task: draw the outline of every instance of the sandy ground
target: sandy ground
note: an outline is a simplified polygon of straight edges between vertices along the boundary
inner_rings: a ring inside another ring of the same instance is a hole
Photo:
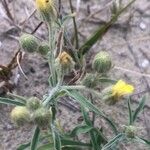
[[[95,53],[103,49],[107,50],[111,55],[114,63],[116,67],[110,72],[110,76],[116,79],[123,79],[135,85],[136,89],[133,97],[134,101],[132,102],[134,107],[138,104],[138,97],[141,97],[145,93],[149,94],[150,88],[150,76],[146,75],[142,77],[141,73],[146,74],[150,74],[150,0],[137,0],[127,12],[122,15],[118,21],[107,33],[102,40],[93,46],[87,57],[90,63]],[[30,55],[26,53],[21,65],[25,73],[28,77],[27,81],[17,68],[14,72],[14,75],[21,74],[15,89],[16,93],[27,97],[35,95],[41,98],[47,92],[48,82],[47,84],[48,70],[48,66],[42,57],[36,54]],[[92,1],[88,0],[81,1],[81,6],[77,17],[77,21],[79,29],[80,41],[85,40],[99,25],[103,24],[103,22],[108,20],[110,16],[110,12],[109,5],[111,0]],[[20,143],[29,141],[32,135],[33,127],[31,126],[26,126],[20,129],[16,128],[12,123],[9,116],[9,112],[11,111],[11,107],[2,105],[0,108],[0,150],[15,150]],[[0,2],[0,64],[7,64],[19,47],[17,40],[20,34],[20,30],[8,19]],[[11,0],[9,6],[14,15],[15,13],[15,23],[20,26],[23,21],[34,11],[34,2],[31,0],[17,0],[15,1]],[[127,110],[127,102],[123,101],[110,108],[97,99],[96,102],[98,107],[103,109],[108,115],[111,114],[117,124],[121,127],[126,124],[128,115]],[[60,109],[58,115],[65,130],[71,129],[76,124],[80,123],[80,119],[81,115],[78,109],[78,104],[73,111],[64,105],[60,105]],[[150,103],[148,98],[144,111],[137,120],[137,125],[139,129],[139,134],[150,139],[150,131],[149,127],[150,119]],[[131,144],[121,145],[121,150],[149,150],[146,146],[137,143]],[[27,22],[24,28],[26,32],[31,32],[39,22],[36,15]],[[47,31],[43,24],[42,27],[35,33],[44,39],[47,37]],[[105,126],[105,122],[96,118],[96,126]],[[64,1],[63,6],[66,13],[67,11],[68,5]],[[72,23],[70,22],[67,27],[72,32]],[[77,6],[75,2],[73,6]],[[141,93],[143,94],[136,94]]]

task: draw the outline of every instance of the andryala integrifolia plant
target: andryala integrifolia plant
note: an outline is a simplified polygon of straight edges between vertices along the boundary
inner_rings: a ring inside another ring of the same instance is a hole
[[[30,124],[35,127],[35,129],[33,137],[29,143],[20,145],[19,149],[30,148],[32,150],[43,150],[50,149],[57,150],[68,149],[101,150],[116,149],[117,143],[121,141],[127,141],[131,139],[137,141],[150,145],[150,141],[138,136],[138,129],[134,124],[138,115],[143,109],[145,102],[145,95],[141,100],[136,110],[132,110],[131,105],[131,98],[128,96],[134,92],[134,86],[129,84],[122,80],[117,81],[110,79],[108,74],[113,66],[112,60],[109,54],[104,50],[95,55],[92,64],[92,68],[91,72],[85,72],[86,68],[85,54],[96,42],[116,20],[124,10],[125,10],[136,0],[132,0],[126,7],[122,7],[118,10],[116,9],[110,21],[106,26],[98,29],[96,33],[92,36],[80,47],[78,51],[73,47],[68,53],[66,42],[64,42],[65,37],[65,21],[69,20],[71,15],[65,16],[61,18],[57,18],[57,6],[55,0],[36,0],[36,7],[41,18],[48,27],[49,33],[49,37],[48,41],[41,41],[31,34],[23,33],[20,38],[20,45],[25,52],[33,53],[33,52],[41,54],[48,62],[50,70],[50,75],[48,80],[49,88],[43,97],[43,99],[39,99],[36,97],[28,97],[30,98],[23,97],[13,94],[9,94],[9,96],[4,98],[0,97],[0,102],[3,103],[17,105],[12,109],[11,118],[16,125],[21,127],[26,124]],[[83,118],[82,124],[75,126],[73,130],[66,133],[60,123],[58,126],[57,110],[59,106],[57,104],[65,95],[77,101],[80,105],[81,111]],[[107,105],[114,105],[122,99],[128,99],[129,121],[125,126],[125,128],[121,131],[114,121],[101,110],[101,108],[93,104],[93,98],[96,97]],[[99,118],[103,118],[109,126],[109,130],[113,130],[113,135],[107,137],[103,129],[104,127],[97,127],[94,125],[95,119],[95,115],[99,116]],[[72,72],[79,72],[79,78],[72,77],[72,82],[66,83],[64,77]],[[87,134],[89,137],[89,141],[85,142],[78,140],[79,134]],[[109,83],[109,86],[99,90],[98,86],[102,86],[105,82]],[[93,118],[91,119],[88,112],[93,112]],[[90,98],[86,96],[90,94]],[[47,133],[45,136],[45,129]]]

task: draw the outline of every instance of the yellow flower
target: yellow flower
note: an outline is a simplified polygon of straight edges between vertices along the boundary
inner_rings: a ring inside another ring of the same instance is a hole
[[[52,0],[36,0],[36,5],[38,10],[47,10],[54,5],[54,1]]]
[[[134,87],[132,85],[128,84],[125,82],[121,80],[119,80],[112,88],[112,95],[116,97],[120,97],[124,95],[133,93],[134,89]]]
[[[41,14],[44,20],[49,22],[50,21],[51,21],[56,18],[57,14],[56,8],[55,5],[55,0],[36,0],[36,5],[37,9]]]

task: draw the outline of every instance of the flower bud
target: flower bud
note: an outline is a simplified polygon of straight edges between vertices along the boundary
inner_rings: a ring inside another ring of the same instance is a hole
[[[110,87],[106,87],[103,91],[102,89],[101,95],[102,93],[102,98],[107,105],[113,105],[117,103],[119,99],[113,96],[112,91],[112,86],[108,86]]]
[[[41,106],[40,100],[36,97],[32,97],[28,99],[26,105],[26,106],[29,110],[33,111],[37,109]]]
[[[34,122],[40,127],[47,127],[49,125],[51,117],[51,115],[50,111],[43,107],[42,107],[38,109],[34,112],[33,119],[34,117]]]
[[[57,15],[57,12],[55,4],[55,0],[36,0],[36,5],[37,9],[39,12],[43,20],[47,22],[50,22],[56,19]]]
[[[30,118],[30,114],[27,108],[23,106],[17,106],[12,110],[11,114],[11,118],[14,123],[16,123],[16,125],[21,126],[28,122],[29,122]]]
[[[31,53],[36,51],[38,47],[38,42],[37,38],[32,35],[28,34],[23,34],[20,38],[20,43],[21,45],[24,50]]]
[[[42,55],[44,56],[48,54],[46,53],[48,53],[50,49],[49,50],[49,45],[46,43],[44,42],[40,44],[38,48],[38,52]]]
[[[126,136],[129,138],[134,138],[136,134],[137,129],[136,128],[135,126],[129,125],[131,126],[126,126],[125,131]]]
[[[101,52],[99,52],[99,53],[95,55],[92,65],[92,68],[99,73],[104,73],[108,72],[111,68],[111,59],[108,53],[103,51]]]
[[[55,62],[56,67],[60,69],[63,74],[67,74],[73,69],[75,64],[72,58],[69,54],[64,51],[65,52],[63,52],[60,54],[59,55],[56,59]]]
[[[90,73],[86,74],[86,75],[82,81],[82,84],[87,87],[89,88],[93,88],[97,86],[97,82],[98,83],[95,75]]]

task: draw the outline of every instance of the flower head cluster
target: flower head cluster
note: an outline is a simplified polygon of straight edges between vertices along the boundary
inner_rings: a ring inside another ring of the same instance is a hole
[[[49,124],[51,120],[51,111],[46,108],[41,104],[40,100],[36,97],[32,97],[28,99],[27,98],[26,106],[17,106],[14,108],[13,109],[11,113],[11,118],[14,123],[18,126],[22,126],[27,123],[34,123],[40,127],[47,127]]]
[[[72,58],[67,52],[63,51],[63,52],[59,54],[56,60],[56,66],[60,68],[62,72],[66,74],[70,72],[74,67],[74,62]]]
[[[66,52],[65,51],[61,53],[58,57],[60,61],[60,62],[62,65],[66,65],[70,63],[72,61],[72,57]]]

